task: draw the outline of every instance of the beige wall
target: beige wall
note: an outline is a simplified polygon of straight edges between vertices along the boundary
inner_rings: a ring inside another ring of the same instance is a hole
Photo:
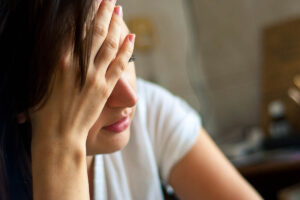
[[[216,123],[218,126],[218,134],[225,134],[235,129],[240,127],[259,124],[260,108],[260,100],[261,96],[260,92],[261,55],[261,35],[263,27],[286,20],[290,18],[300,17],[300,2],[296,0],[228,0],[224,1],[214,0],[194,0],[198,28],[199,40],[199,46],[201,50],[202,66],[207,80],[213,96],[213,104],[215,105],[216,117]]]
[[[291,17],[300,16],[300,0],[228,0],[224,1],[216,0],[128,0],[119,3],[123,5],[126,19],[138,16],[148,16],[153,20],[158,32],[159,41],[153,52],[145,53],[137,53],[137,67],[138,75],[147,79],[152,79],[184,98],[198,110],[206,111],[203,117],[210,120],[214,126],[209,128],[214,133],[220,135],[231,132],[241,127],[259,124],[260,106],[260,91],[261,43],[260,39],[262,28],[267,25],[285,20]],[[204,103],[207,93],[198,95],[204,100],[199,102],[188,80],[187,69],[191,69],[187,65],[187,53],[190,49],[189,41],[186,37],[191,35],[192,30],[188,25],[183,6],[188,1],[193,2],[196,18],[196,27],[198,40],[197,45],[200,50],[197,54],[197,58],[193,61],[199,68],[196,75],[202,81],[206,79],[211,96],[208,100],[209,104]]]
[[[135,51],[136,58],[136,68],[138,76],[155,82],[165,87],[175,94],[183,98],[197,110],[202,112],[206,106],[202,106],[192,87],[189,80],[189,73],[196,74],[197,78],[202,79],[202,73],[198,73],[202,70],[196,60],[197,58],[190,59],[190,53],[192,49],[190,43],[195,43],[190,36],[192,32],[187,22],[186,13],[184,11],[184,5],[182,0],[151,0],[126,0],[126,2],[120,2],[124,8],[124,17],[126,21],[135,18],[149,18],[153,22],[155,31],[157,36],[153,50],[149,52],[143,52]],[[191,71],[191,67],[198,72],[195,73]],[[205,95],[199,94],[200,98],[205,97]],[[201,88],[204,86],[202,83]]]

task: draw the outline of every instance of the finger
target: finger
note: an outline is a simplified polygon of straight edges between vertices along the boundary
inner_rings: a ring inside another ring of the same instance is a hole
[[[124,21],[125,20],[122,20],[121,25],[121,35],[119,44],[123,44],[124,41],[130,32],[127,26]]]
[[[108,32],[109,25],[111,20],[115,5],[116,0],[103,0],[100,5],[95,15],[94,22],[93,34],[91,52],[91,58],[93,61],[98,51],[106,37]]]
[[[119,40],[121,33],[122,10],[122,6],[116,6],[114,10],[114,14],[111,21],[107,37],[106,38],[97,54],[95,58],[94,63],[96,70],[100,71],[104,73],[105,73],[112,60],[114,59],[118,51],[119,47]]]
[[[109,67],[106,73],[106,79],[108,83],[115,84],[119,79],[122,73],[125,69],[128,64],[128,60],[129,60],[133,52],[135,39],[135,34],[129,34],[125,40],[123,44],[116,57]]]

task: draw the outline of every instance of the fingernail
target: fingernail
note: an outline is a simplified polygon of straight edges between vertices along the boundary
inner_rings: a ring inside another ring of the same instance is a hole
[[[116,6],[114,9],[114,13],[120,16],[123,16],[122,7],[120,6]]]
[[[113,3],[116,3],[116,0],[107,0]]]
[[[132,44],[135,40],[136,35],[134,34],[129,34],[129,38],[128,36],[130,42],[132,42]]]

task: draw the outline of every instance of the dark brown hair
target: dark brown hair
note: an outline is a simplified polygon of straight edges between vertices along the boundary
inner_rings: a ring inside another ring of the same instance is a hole
[[[90,52],[92,30],[93,24],[90,14],[94,8],[93,0],[0,0],[0,102],[0,200],[13,199],[32,199],[32,188],[31,155],[30,147],[31,143],[31,125],[29,121],[21,125],[17,122],[17,114],[21,112],[25,112],[29,109],[38,105],[47,98],[47,93],[58,62],[64,50],[64,46],[70,41],[73,46],[73,56],[78,64],[73,67],[79,67],[79,84],[82,86],[85,80]],[[83,41],[83,34],[87,30],[87,37]]]

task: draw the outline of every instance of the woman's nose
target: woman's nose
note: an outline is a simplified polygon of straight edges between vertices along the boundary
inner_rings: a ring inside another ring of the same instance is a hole
[[[120,78],[116,85],[107,101],[107,106],[113,108],[115,108],[120,107],[118,108],[125,107],[132,107],[136,105],[137,101],[137,96],[134,86],[130,85],[130,84],[125,77],[121,77],[123,78]]]

